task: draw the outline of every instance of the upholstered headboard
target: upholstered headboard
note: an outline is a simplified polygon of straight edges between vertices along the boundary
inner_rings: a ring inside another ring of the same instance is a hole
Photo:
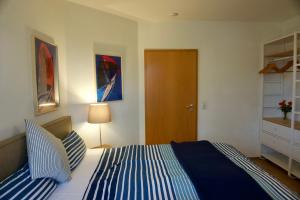
[[[0,142],[0,181],[4,179],[24,165],[27,160],[26,139],[25,134],[23,133],[13,137]],[[70,116],[65,116],[52,121],[47,123],[43,125],[44,128],[60,139],[64,139],[72,130],[72,124]]]

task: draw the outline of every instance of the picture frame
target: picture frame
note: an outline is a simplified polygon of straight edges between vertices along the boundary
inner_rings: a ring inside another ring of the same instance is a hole
[[[103,54],[96,54],[95,52],[95,70],[97,102],[119,101],[124,99],[123,98],[123,86],[122,65],[122,56],[111,55]]]
[[[33,79],[34,115],[41,115],[50,112],[56,111],[59,105],[59,90],[58,57],[58,49],[51,38],[42,34],[33,34],[32,39],[33,65]]]

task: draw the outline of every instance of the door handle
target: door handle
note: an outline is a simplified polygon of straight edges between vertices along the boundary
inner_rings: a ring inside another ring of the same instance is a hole
[[[185,106],[186,109],[190,109],[188,110],[191,111],[193,110],[193,104],[192,104]]]

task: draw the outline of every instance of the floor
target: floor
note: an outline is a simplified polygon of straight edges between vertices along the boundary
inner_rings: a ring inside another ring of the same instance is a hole
[[[269,161],[264,159],[256,158],[250,158],[251,160],[266,171],[270,174],[275,177],[282,183],[292,190],[300,195],[300,179],[292,178],[288,176],[286,171]]]

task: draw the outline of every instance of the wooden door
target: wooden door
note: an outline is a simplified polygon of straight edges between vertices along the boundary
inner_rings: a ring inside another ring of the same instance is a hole
[[[145,98],[146,144],[165,144],[174,141],[180,142],[185,141],[192,141],[197,139],[197,76],[198,50],[145,50],[144,54],[145,62]]]

